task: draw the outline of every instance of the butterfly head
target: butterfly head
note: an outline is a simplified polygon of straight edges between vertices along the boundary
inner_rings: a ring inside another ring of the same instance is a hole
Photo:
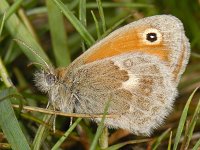
[[[58,82],[58,80],[54,69],[43,69],[35,73],[35,80],[34,78],[37,87],[43,92],[47,93],[48,92],[53,89],[54,89],[54,85],[55,87]]]

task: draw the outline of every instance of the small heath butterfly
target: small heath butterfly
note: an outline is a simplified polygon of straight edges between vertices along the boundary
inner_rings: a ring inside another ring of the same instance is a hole
[[[42,91],[48,94],[50,103],[54,108],[63,112],[71,113],[94,114],[102,114],[108,100],[110,100],[110,105],[108,111],[109,114],[117,114],[116,118],[106,118],[104,123],[106,127],[126,129],[137,135],[150,135],[153,129],[159,126],[172,109],[175,98],[177,95],[177,88],[180,78],[184,71],[190,55],[190,45],[185,35],[184,29],[180,20],[173,16],[169,15],[158,15],[156,16],[148,17],[131,23],[120,28],[111,33],[105,38],[98,42],[75,60],[66,68],[55,68],[47,66],[47,68],[36,73],[35,78],[36,86]],[[102,119],[94,119],[97,123]]]

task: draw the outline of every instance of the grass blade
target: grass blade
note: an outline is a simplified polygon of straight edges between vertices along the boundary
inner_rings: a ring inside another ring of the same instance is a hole
[[[109,107],[110,101],[110,99],[106,104],[104,111],[103,116],[99,125],[97,129],[97,131],[94,138],[90,147],[90,150],[96,150],[96,146],[98,142],[98,140],[104,128],[104,123],[105,117],[107,113]]]
[[[109,33],[110,33],[121,24],[127,19],[132,16],[130,15],[128,15],[118,21],[107,30],[101,37],[102,38],[106,37]]]
[[[1,33],[2,33],[5,21],[6,13],[3,14],[1,25],[0,28],[0,36],[1,38]]]
[[[90,46],[96,41],[93,38],[90,34],[82,24],[74,15],[69,9],[68,7],[63,4],[60,0],[53,0],[54,2],[64,14],[72,24],[82,37],[86,42],[87,45]]]
[[[168,149],[166,150],[171,150],[172,138],[172,136],[173,134],[171,130],[170,135],[168,145]]]
[[[20,127],[17,119],[14,112],[10,101],[14,98],[10,98],[0,102],[0,125],[2,130],[5,135],[7,140],[8,140],[9,144],[11,144],[12,149],[17,150],[21,150],[25,149],[26,150],[30,150],[30,148],[27,140]],[[0,90],[0,97],[4,97],[9,95],[11,93],[7,91],[9,90],[7,89],[3,90]]]
[[[124,142],[117,144],[116,144],[105,149],[103,150],[117,150],[129,144],[133,144],[142,143],[150,141],[150,139],[142,139],[140,140],[135,140]]]
[[[7,51],[7,52],[3,59],[4,64],[6,65],[10,64],[14,60],[22,53],[19,49],[15,42],[12,40],[8,43],[10,43],[8,48]]]
[[[108,147],[108,138],[109,134],[108,129],[109,128],[105,127],[104,128],[101,135],[99,139],[99,144],[101,149],[104,149]]]
[[[78,48],[80,47],[79,44],[76,43],[80,43],[81,39],[80,41],[80,35],[76,33],[74,35],[70,37],[69,42],[69,47],[73,49],[71,52],[73,56],[74,55],[78,52]],[[123,18],[129,14],[126,12],[124,12],[120,14],[112,18],[111,18],[107,21],[107,25],[110,26],[111,26],[117,22],[118,22],[119,19]],[[96,29],[95,25],[92,24],[92,25],[87,26],[87,28],[90,32],[91,33],[94,35],[96,34]],[[102,28],[102,24],[99,24],[99,27]]]
[[[200,144],[200,138],[192,149],[193,150],[199,150]]]
[[[198,89],[197,87],[190,96],[185,106],[180,119],[177,131],[174,142],[173,150],[176,150],[178,146],[181,136],[184,126],[186,120],[187,114],[189,107],[191,101],[195,93]]]
[[[83,118],[78,118],[70,127],[65,133],[53,147],[52,150],[57,150],[60,146],[65,140],[69,135],[75,128],[79,123],[82,119]]]
[[[84,26],[86,27],[87,26],[86,13],[86,0],[79,0],[79,19],[80,21],[83,25]],[[82,50],[84,53],[86,50],[85,44],[83,40],[81,40]]]
[[[104,14],[101,0],[96,0],[97,2],[97,4],[100,16],[102,22],[103,32],[104,34],[106,30],[106,24]]]
[[[23,0],[17,0],[9,9],[6,13],[6,16],[5,20],[7,20],[12,14],[16,12],[16,11],[20,6],[22,4]]]
[[[189,144],[192,137],[195,126],[199,116],[200,108],[200,98],[196,108],[192,118],[189,125],[188,130],[189,131],[184,134],[186,134],[185,138],[186,136],[185,143],[184,141],[181,147],[183,149],[188,149]]]
[[[86,0],[79,0],[79,19],[81,23],[85,26],[87,25],[86,14]]]
[[[44,52],[41,47],[32,36],[29,31],[25,28],[23,24],[15,14],[12,14],[7,20],[5,23],[5,26],[6,28],[12,36],[13,38],[18,39],[19,39],[28,45],[39,55],[49,64],[51,64],[48,58]],[[21,49],[24,53],[30,60],[34,62],[38,62],[42,64],[44,64],[44,62],[28,49],[22,45],[21,44],[19,45]],[[1,0],[0,7],[0,13],[4,13],[9,7],[9,6],[6,0]]]
[[[42,124],[37,131],[36,135],[33,142],[33,146],[32,149],[35,150],[40,150],[41,148],[41,146],[48,134],[49,128],[47,128],[45,124]],[[45,115],[42,120],[46,123],[52,122],[51,121],[51,120],[53,116],[54,115]]]
[[[25,149],[29,150],[30,148],[25,136],[22,131],[20,127],[16,117],[10,101],[13,99],[11,97],[10,99],[4,100],[0,102],[0,125],[8,141],[11,145],[12,149],[17,150],[21,149]],[[8,81],[9,78],[6,70],[3,64],[1,58],[0,60],[0,75],[4,83],[7,87],[11,87],[12,86],[11,82]],[[0,92],[0,96],[1,98],[4,97],[9,96],[11,93],[9,89],[2,90],[1,88]]]
[[[162,132],[161,136],[159,136],[155,144],[152,149],[152,150],[156,150],[160,144],[162,140],[166,137],[166,135],[170,132],[171,128],[167,129],[163,134]]]
[[[50,29],[51,37],[53,48],[53,50],[56,61],[57,66],[66,66],[71,62],[69,50],[67,42],[67,38],[65,30],[64,25],[63,15],[62,14],[58,8],[52,1],[46,0],[46,2],[48,10],[48,17]]]
[[[24,25],[15,14],[12,14],[7,20],[5,24],[5,26],[9,32],[12,36],[12,37],[16,39],[20,39],[22,41],[27,45],[33,49],[35,53],[31,52],[31,50],[29,49],[21,43],[20,44],[18,43],[21,48],[21,49],[26,56],[27,54],[27,56],[31,61],[36,62],[43,64],[44,64],[43,59],[47,64],[51,64],[50,61],[44,52],[41,47],[38,43],[33,37],[30,32],[26,29]],[[6,0],[1,0],[0,7],[0,12],[2,13],[9,8],[9,6]],[[36,135],[39,134],[44,134],[40,131],[42,130],[38,130]],[[41,132],[42,133],[38,133],[39,132]],[[23,144],[26,145],[28,144]],[[38,137],[37,135],[36,137]],[[22,137],[21,139],[23,139]],[[38,57],[39,56],[41,57]]]
[[[126,2],[116,2],[118,3],[114,2],[103,2],[102,5],[102,7],[107,8],[117,7],[121,7],[140,8],[153,7],[153,5],[141,3]],[[87,8],[96,8],[98,7],[96,3],[92,2],[87,4]]]
[[[101,37],[99,24],[95,15],[93,11],[91,11],[91,13],[93,17],[95,23],[97,35],[98,39]]]

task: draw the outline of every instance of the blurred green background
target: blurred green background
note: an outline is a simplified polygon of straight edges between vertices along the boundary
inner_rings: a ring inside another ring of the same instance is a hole
[[[104,0],[100,1],[90,0],[63,0],[64,5],[58,0],[37,0],[0,0],[0,21],[2,29],[0,33],[0,71],[1,75],[0,90],[0,106],[1,116],[0,121],[1,125],[0,138],[0,149],[10,149],[10,147],[17,149],[49,149],[54,146],[57,141],[61,141],[60,137],[69,128],[70,118],[62,117],[57,117],[56,122],[56,132],[46,130],[52,127],[42,126],[38,129],[39,125],[44,125],[44,114],[36,112],[23,112],[15,110],[16,117],[13,118],[14,114],[10,103],[6,103],[10,100],[14,103],[40,107],[45,108],[48,101],[48,97],[41,93],[35,88],[33,80],[34,73],[39,67],[27,66],[30,62],[35,62],[44,63],[25,46],[16,43],[13,39],[19,39],[29,46],[49,64],[53,64],[55,67],[66,66],[72,61],[86,50],[97,41],[104,37],[113,30],[133,21],[144,17],[161,14],[171,14],[177,17],[183,22],[186,34],[190,41],[192,51],[189,63],[187,69],[182,78],[179,88],[179,96],[176,101],[174,110],[163,125],[157,130],[153,134],[151,138],[143,137],[138,137],[121,130],[109,130],[109,140],[104,137],[104,142],[107,140],[110,145],[117,144],[122,144],[117,149],[166,149],[177,144],[179,149],[195,148],[195,144],[199,142],[200,136],[200,130],[199,113],[197,109],[199,98],[199,92],[197,92],[190,105],[187,118],[186,124],[182,126],[183,131],[180,135],[180,139],[177,141],[177,133],[182,130],[177,130],[181,115],[187,101],[190,95],[195,88],[199,86],[200,80],[200,1],[198,0]],[[77,127],[61,145],[61,149],[89,149],[95,135],[97,126],[87,120],[82,120]],[[144,139],[149,139],[149,142],[139,143]],[[170,142],[170,131],[173,131],[171,135],[171,145]],[[134,144],[133,140],[139,140]],[[190,138],[184,135],[188,135],[191,134]],[[182,121],[183,125],[186,122]],[[100,148],[97,145],[96,149]]]

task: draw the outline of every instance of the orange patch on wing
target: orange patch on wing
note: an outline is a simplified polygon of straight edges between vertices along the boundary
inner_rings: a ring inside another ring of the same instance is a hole
[[[67,72],[66,68],[57,68],[55,71],[56,76],[59,78],[64,78]]]
[[[147,45],[142,38],[142,33],[149,27],[142,27],[139,29],[134,29],[126,31],[126,32],[117,36],[112,39],[103,43],[99,46],[95,48],[94,52],[88,55],[85,59],[85,63],[89,63],[94,61],[99,60],[117,55],[130,52],[143,52],[149,54],[155,55],[161,58],[162,60],[167,61],[168,61],[168,57],[169,53],[170,50],[166,50],[166,48],[164,44],[165,43],[161,41],[159,44],[151,45]]]

